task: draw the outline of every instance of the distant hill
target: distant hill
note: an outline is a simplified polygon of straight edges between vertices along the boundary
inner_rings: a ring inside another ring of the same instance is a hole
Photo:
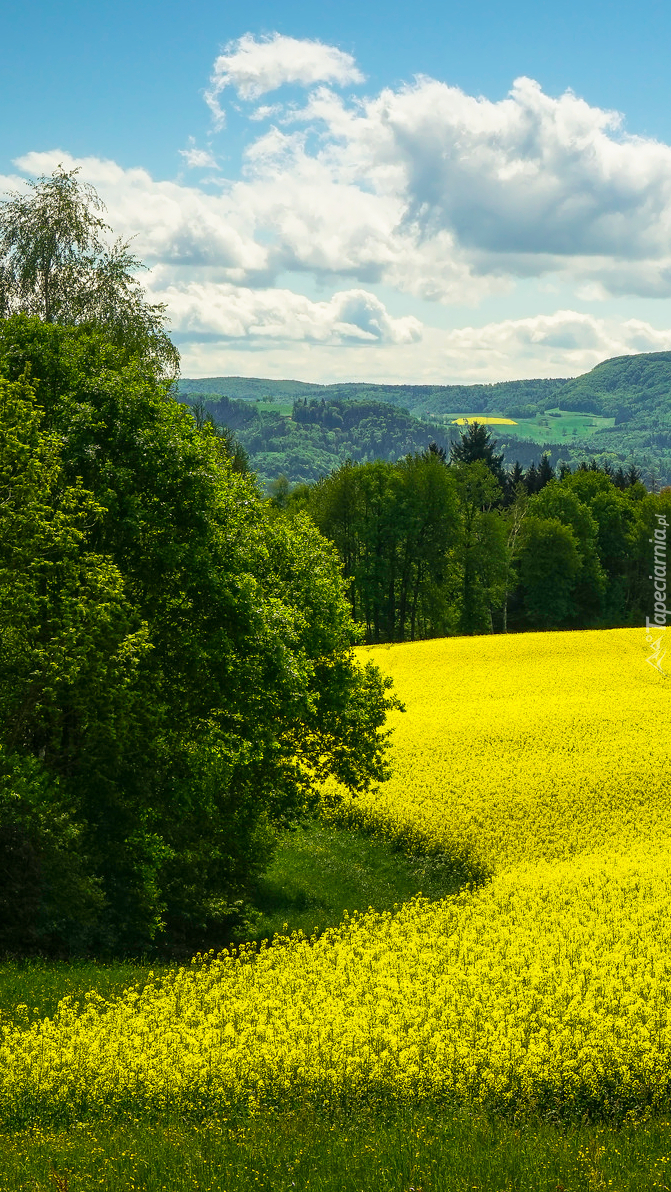
[[[294,483],[311,482],[330,472],[347,458],[362,462],[378,458],[395,460],[407,454],[424,451],[433,440],[447,450],[450,445],[450,431],[416,418],[406,411],[382,402],[302,399],[289,402],[274,398],[270,402],[199,394],[195,400],[200,400],[215,422],[230,429],[248,453],[252,467],[262,481],[268,482],[284,474]],[[189,395],[185,400],[193,402],[195,396]]]
[[[565,382],[560,392],[562,408],[580,410],[617,416],[619,411],[628,411],[632,417],[644,410],[648,412],[658,411],[668,418],[671,408],[671,351],[615,357],[603,362],[587,373]]]
[[[519,421],[518,434],[495,434],[509,464],[517,458],[525,467],[546,449],[555,463],[560,457],[570,462],[595,456],[636,463],[650,480],[671,484],[671,351],[614,357],[577,378],[536,379],[472,385],[392,385],[351,382],[326,385],[289,380],[230,377],[179,380],[178,391],[184,401],[202,400],[218,419],[234,429],[250,454],[252,465],[266,481],[284,472],[292,481],[313,479],[334,467],[348,455],[355,459],[388,458],[425,447],[432,438],[446,446],[456,434],[450,419],[458,414],[502,415]],[[546,410],[600,416],[592,424],[596,429],[567,437],[560,414],[543,419]],[[310,418],[295,418],[298,407],[314,410]],[[547,440],[540,443],[538,421],[546,428]],[[535,429],[525,441],[525,424]],[[394,418],[389,407],[394,407],[401,419]]]
[[[251,401],[261,401],[269,397],[275,400],[302,398],[332,400],[359,400],[376,401],[406,408],[416,416],[434,413],[462,412],[466,407],[474,412],[485,412],[485,407],[499,410],[510,405],[539,407],[566,381],[541,379],[503,382],[489,385],[400,385],[357,382],[322,385],[291,380],[233,377],[214,377],[198,379],[179,379],[179,393],[183,398],[222,396]]]

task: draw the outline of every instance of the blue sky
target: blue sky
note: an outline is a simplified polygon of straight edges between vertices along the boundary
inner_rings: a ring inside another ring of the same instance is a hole
[[[574,375],[610,355],[671,348],[671,111],[668,57],[671,11],[669,4],[410,4],[324,0],[315,3],[80,3],[6,5],[0,20],[3,49],[0,184],[5,191],[61,162],[79,166],[107,203],[109,221],[148,263],[150,292],[167,303],[186,375],[244,374],[322,380],[491,381],[513,377]]]

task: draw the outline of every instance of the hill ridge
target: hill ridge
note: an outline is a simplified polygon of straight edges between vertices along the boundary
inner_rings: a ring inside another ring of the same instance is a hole
[[[361,439],[349,441],[349,454],[354,441],[356,458],[389,458],[389,451],[422,449],[433,438],[442,443],[452,434],[449,424],[458,415],[503,416],[520,422],[517,435],[496,434],[508,464],[518,458],[525,467],[546,448],[557,462],[560,458],[572,462],[595,455],[638,465],[656,482],[671,482],[671,351],[626,354],[601,361],[589,371],[572,378],[537,378],[470,384],[427,384],[359,382],[335,382],[324,384],[287,379],[230,376],[181,379],[177,384],[178,395],[187,402],[201,398],[207,406],[218,406],[217,420],[232,416],[231,429],[251,419],[233,406],[257,404],[257,434],[250,427],[240,436],[260,476],[267,479],[284,472],[292,480],[314,478],[338,464],[346,444],[333,437],[334,427],[325,425],[318,443],[313,425],[310,443],[299,443],[291,413],[292,403],[365,403],[396,408],[397,414],[409,415],[414,424],[379,436],[361,410]],[[271,436],[268,418],[275,402],[284,403],[284,435],[274,412],[275,428]],[[314,457],[310,467],[300,462],[295,451]],[[576,415],[573,424],[562,417],[568,413]],[[385,414],[377,412],[377,421],[387,421]],[[294,436],[290,446],[282,440]]]

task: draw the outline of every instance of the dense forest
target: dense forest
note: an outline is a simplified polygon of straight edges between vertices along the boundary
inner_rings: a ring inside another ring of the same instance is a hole
[[[442,445],[458,437],[451,420],[458,414],[507,417],[520,422],[514,435],[501,428],[499,446],[509,467],[517,460],[526,468],[546,452],[555,467],[565,462],[575,466],[584,460],[637,466],[651,485],[671,483],[671,352],[661,352],[613,358],[575,379],[509,381],[496,384],[429,386],[352,384],[325,385],[229,377],[179,381],[179,394],[186,402],[203,401],[217,419],[236,429],[261,480],[269,481],[284,473],[294,483],[318,478],[349,457],[356,460],[391,459],[400,437],[393,410],[409,418],[405,430],[406,450],[423,450],[433,438]],[[294,410],[306,407],[320,411],[340,403],[349,435],[330,434],[325,422],[319,435],[320,413],[315,413],[309,422],[296,420]],[[567,436],[564,412],[598,416],[598,423],[590,426],[587,419]],[[347,406],[376,405],[374,414],[362,417],[357,429],[345,413]],[[238,425],[226,418],[236,418],[235,407],[222,408],[222,395],[248,406],[253,413],[238,414]],[[268,418],[268,411],[274,402],[277,407]]]
[[[537,467],[506,469],[488,429],[471,423],[448,455],[436,445],[394,463],[380,460],[363,464],[348,462],[317,483],[275,492],[274,503],[285,519],[307,510],[322,533],[334,543],[341,559],[354,619],[363,627],[368,642],[398,641],[457,633],[504,632],[514,630],[642,625],[651,613],[651,540],[659,514],[671,521],[671,488],[650,494],[636,470],[582,465],[574,471],[564,464],[557,475],[546,455]]]
[[[450,432],[414,418],[406,410],[373,401],[296,400],[285,410],[272,408],[272,403],[257,403],[223,397],[209,401],[200,397],[189,400],[192,408],[210,416],[217,425],[231,430],[249,457],[250,465],[262,482],[269,482],[282,475],[297,483],[313,481],[326,474],[347,458],[361,462],[378,458],[396,460],[409,453],[424,450],[433,439],[443,446],[450,446]]]

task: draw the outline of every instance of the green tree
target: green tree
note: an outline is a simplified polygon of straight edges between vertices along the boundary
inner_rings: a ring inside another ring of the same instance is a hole
[[[449,618],[449,582],[453,567],[452,555],[460,533],[454,478],[438,450],[409,455],[395,463],[380,460],[358,466],[349,461],[309,490],[308,510],[321,530],[335,545],[341,559],[355,619],[366,626],[368,641],[412,639],[446,629]]]
[[[501,500],[502,490],[491,470],[482,459],[469,463],[462,463],[453,468],[462,515],[462,530],[460,553],[462,579],[460,625],[462,632],[468,634],[492,631],[492,607],[500,607],[506,591],[508,570],[506,526],[494,508]]]
[[[540,461],[537,474],[537,491],[541,490],[553,479],[555,474],[550,462],[548,455],[544,453]]]
[[[81,780],[97,788],[102,773],[118,768],[120,750],[127,748],[142,717],[140,695],[134,682],[139,664],[148,651],[146,627],[127,601],[121,573],[111,560],[90,549],[90,531],[104,511],[78,483],[68,484],[62,468],[60,437],[43,429],[43,419],[28,383],[0,381],[0,871],[6,904],[0,932],[0,947],[83,945],[91,935],[102,902],[98,883],[85,858],[90,843],[82,826]],[[138,904],[143,903],[141,881],[134,882]]]
[[[504,491],[506,483],[506,475],[503,465],[503,453],[496,453],[496,441],[486,426],[475,421],[467,425],[466,430],[461,433],[459,441],[451,445],[450,462],[454,464],[468,464],[480,461],[485,464],[500,487]]]
[[[633,541],[636,516],[635,508],[606,473],[579,470],[564,481],[565,486],[578,497],[589,510],[597,526],[597,550],[600,562],[606,576],[607,585],[604,594],[603,615],[610,622],[620,622],[626,618],[631,598],[633,579]]]
[[[249,471],[249,461],[247,453],[244,448],[237,440],[233,431],[224,425],[219,424],[208,411],[205,403],[201,398],[189,403],[196,426],[202,431],[207,427],[217,440],[217,444],[224,458],[229,460],[234,471],[244,474]]]
[[[361,468],[348,459],[342,466],[311,487],[305,486],[291,495],[290,506],[294,508],[300,503],[309,511],[320,530],[336,547],[341,563],[351,604],[353,619],[358,622],[362,621],[360,560],[363,544],[363,504],[361,498]]]
[[[410,455],[398,463],[395,472],[397,483],[395,516],[399,557],[396,636],[402,641],[408,634],[413,641],[420,630],[422,636],[430,636],[446,630],[450,624],[450,610],[456,594],[453,581],[454,557],[461,535],[459,512],[454,476],[446,466],[444,453],[430,447],[426,452]]]
[[[508,604],[510,595],[515,589],[519,581],[517,567],[522,541],[521,533],[528,508],[528,498],[524,484],[523,476],[518,476],[513,501],[506,511],[505,518],[506,532],[503,596],[501,608],[502,616],[502,630],[505,634],[508,630]]]
[[[580,553],[572,529],[557,518],[543,518],[529,514],[525,520],[522,530],[522,546],[520,558],[520,577],[525,607],[532,624],[545,629],[567,622],[574,613],[573,591],[581,565]]]
[[[561,482],[555,480],[550,482],[530,501],[529,512],[532,517],[556,519],[572,530],[580,558],[580,566],[573,593],[573,618],[580,623],[596,623],[603,612],[603,599],[607,584],[607,578],[600,561],[598,547],[598,525],[589,508],[572,488],[576,479],[572,476]]]
[[[65,554],[46,605],[30,596],[33,573],[44,587],[54,553],[44,537],[47,514],[32,513],[35,535],[13,535],[23,562],[10,564],[8,584],[26,586],[26,620],[8,636],[15,645],[1,695],[6,711],[6,747],[43,765],[48,780],[63,792],[105,903],[96,921],[100,943],[136,950],[161,937],[187,949],[220,937],[233,910],[270,854],[275,827],[303,813],[314,797],[315,781],[331,772],[355,791],[385,776],[383,719],[390,704],[386,682],[372,666],[362,672],[350,654],[354,631],[335,554],[309,520],[274,518],[251,477],[235,472],[211,426],[197,427],[188,409],[173,399],[152,358],[130,357],[101,331],[16,315],[0,325],[0,372],[11,387],[29,370],[32,387],[22,399],[30,409],[4,421],[41,437],[47,458],[58,443],[58,475],[68,512]],[[45,695],[29,703],[27,641],[47,650]],[[38,448],[32,445],[13,467],[21,478]],[[34,492],[50,490],[42,478]]]
[[[629,616],[640,624],[645,623],[646,617],[650,617],[655,603],[653,592],[654,559],[652,538],[659,527],[656,516],[664,514],[667,524],[671,526],[671,488],[665,487],[657,494],[641,492],[642,486],[638,481],[626,490],[626,495],[635,517],[632,533],[630,590],[628,600]],[[667,552],[667,574],[669,554],[670,546]]]
[[[13,193],[0,205],[0,319],[19,312],[37,316],[46,322],[103,327],[111,340],[131,353],[149,355],[171,376],[177,372],[179,356],[164,329],[166,305],[148,303],[136,273],[143,266],[131,251],[129,243],[117,239],[111,246],[104,237],[112,231],[99,214],[105,207],[92,186],[77,182],[78,168],[67,172],[59,166],[52,175],[28,183],[27,193]]]

